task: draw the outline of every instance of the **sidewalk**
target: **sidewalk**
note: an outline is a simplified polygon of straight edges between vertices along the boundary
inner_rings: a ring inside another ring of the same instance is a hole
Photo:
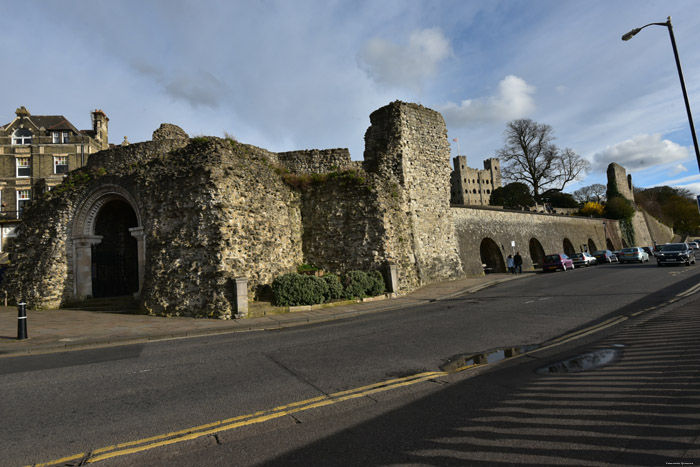
[[[235,320],[222,320],[176,317],[168,318],[164,317],[72,310],[27,311],[27,339],[17,341],[17,309],[13,307],[0,307],[0,357],[58,352],[81,349],[226,333],[283,328],[319,322],[356,317],[365,314],[397,309],[437,300],[442,300],[466,293],[472,293],[486,287],[510,280],[531,277],[535,274],[531,272],[520,275],[494,274],[472,277],[427,285],[408,294],[396,298],[324,307],[319,309]]]

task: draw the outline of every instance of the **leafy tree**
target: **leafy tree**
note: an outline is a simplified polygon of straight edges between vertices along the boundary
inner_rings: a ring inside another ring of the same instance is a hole
[[[632,204],[625,198],[621,196],[615,196],[608,200],[605,206],[604,213],[606,217],[619,220],[630,220],[634,216],[635,210]]]
[[[556,192],[551,194],[548,198],[549,202],[552,207],[565,208],[575,208],[579,207],[579,204],[574,198],[571,194],[567,193],[560,192]]]
[[[648,212],[667,225],[671,226],[675,232],[684,235],[695,235],[700,233],[700,214],[697,208],[697,203],[692,192],[683,188],[676,188],[665,186],[636,191],[634,200]]]
[[[504,135],[505,146],[496,152],[502,163],[502,176],[507,180],[526,183],[532,190],[535,200],[540,200],[541,193],[547,188],[555,188],[561,190],[570,182],[579,178],[590,170],[590,164],[569,148],[561,149],[554,144],[554,133],[551,126],[544,124],[540,124],[530,119],[518,119],[507,123]]]
[[[602,184],[592,184],[592,185],[583,187],[573,192],[574,198],[580,203],[584,204],[590,202],[603,203],[606,198],[606,193],[607,187]]]
[[[594,201],[590,201],[585,203],[581,210],[581,214],[586,216],[603,217],[604,215],[604,206],[600,203]]]
[[[490,205],[499,206],[503,206],[509,208],[513,208],[523,206],[533,206],[535,203],[533,198],[527,185],[519,182],[513,182],[502,187],[496,188],[492,193],[490,199]]]

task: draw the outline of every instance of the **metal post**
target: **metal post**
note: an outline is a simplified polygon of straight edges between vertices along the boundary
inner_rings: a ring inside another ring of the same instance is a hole
[[[28,339],[27,330],[26,303],[23,301],[18,304],[18,325],[17,340]]]
[[[699,170],[700,170],[700,151],[697,138],[686,88],[683,75],[678,53],[670,16],[667,19],[667,27],[669,32],[680,81],[689,122],[697,161]]]

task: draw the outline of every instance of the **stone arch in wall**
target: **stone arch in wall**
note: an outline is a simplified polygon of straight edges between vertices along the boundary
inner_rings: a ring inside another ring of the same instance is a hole
[[[588,248],[588,252],[592,254],[593,252],[597,251],[597,247],[594,241],[590,238],[589,238],[587,242]]]
[[[533,237],[529,242],[529,251],[531,259],[533,263],[533,266],[538,267],[542,266],[545,254],[544,250],[541,244],[537,239]]]
[[[486,265],[486,268],[490,268],[491,272],[497,273],[498,272],[506,272],[505,262],[504,261],[503,256],[498,246],[495,241],[488,237],[483,239],[480,245],[480,255],[482,264]]]
[[[568,256],[570,256],[576,253],[576,251],[573,245],[569,239],[568,238],[564,238],[563,243],[563,252]]]
[[[143,283],[145,256],[145,247],[141,214],[133,197],[126,189],[117,185],[103,185],[90,193],[79,206],[74,217],[72,230],[74,281],[74,298],[79,299],[124,295],[139,296]]]
[[[606,238],[606,249],[611,250],[611,251],[615,250],[614,246],[610,238]]]

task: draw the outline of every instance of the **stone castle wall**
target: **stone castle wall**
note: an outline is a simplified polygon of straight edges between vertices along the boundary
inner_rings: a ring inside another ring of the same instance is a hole
[[[409,243],[415,267],[416,280],[409,280],[410,283],[419,284],[441,279],[458,277],[463,274],[459,258],[449,204],[450,190],[449,146],[446,127],[442,117],[439,113],[416,104],[408,104],[396,101],[370,114],[371,125],[365,135],[365,157],[364,166],[368,172],[376,173],[384,179],[397,184],[396,197],[400,207],[408,217],[409,231],[393,231],[393,226],[389,224],[388,236]]]
[[[52,308],[82,297],[80,293],[90,279],[89,247],[102,241],[91,231],[90,216],[100,217],[100,201],[119,199],[131,205],[139,222],[133,236],[139,238],[140,304],[144,311],[155,314],[230,318],[234,310],[234,280],[247,277],[249,298],[254,298],[279,275],[296,270],[297,266],[306,262],[340,274],[352,269],[377,270],[390,263],[398,266],[399,290],[411,290],[425,283],[482,273],[485,243],[489,259],[508,256],[512,240],[525,259],[526,269],[533,266],[533,239],[545,253],[606,247],[602,220],[483,209],[451,208],[449,150],[445,123],[440,114],[419,105],[396,101],[373,112],[365,138],[365,158],[361,165],[350,161],[347,150],[299,151],[279,154],[228,139],[208,137],[189,138],[180,128],[168,124],[155,131],[152,141],[112,148],[93,155],[86,168],[70,173],[61,185],[28,207],[5,283],[12,298],[28,300],[30,308]],[[621,247],[618,224],[608,220],[607,234],[615,248]]]
[[[358,167],[351,160],[349,151],[345,148],[336,148],[338,149],[318,150],[305,150],[277,153],[276,157],[280,164],[295,173],[304,174],[321,174],[345,170]]]
[[[523,259],[523,270],[533,270],[533,263],[538,262],[537,255],[534,249],[539,242],[544,254],[565,253],[567,240],[575,252],[583,251],[583,245],[591,254],[595,249],[606,249],[606,235],[612,238],[617,248],[620,236],[618,222],[607,220],[604,228],[603,219],[560,216],[549,214],[462,207],[452,207],[461,260],[466,274],[480,274],[482,270],[482,249],[487,247],[490,239],[499,250],[503,263],[508,255],[519,251]],[[515,241],[515,247],[511,246],[511,241]]]
[[[668,243],[673,241],[674,236],[674,232],[672,228],[667,226],[659,221],[646,211],[642,211],[652,243],[647,244],[650,246],[655,242],[658,244]]]

